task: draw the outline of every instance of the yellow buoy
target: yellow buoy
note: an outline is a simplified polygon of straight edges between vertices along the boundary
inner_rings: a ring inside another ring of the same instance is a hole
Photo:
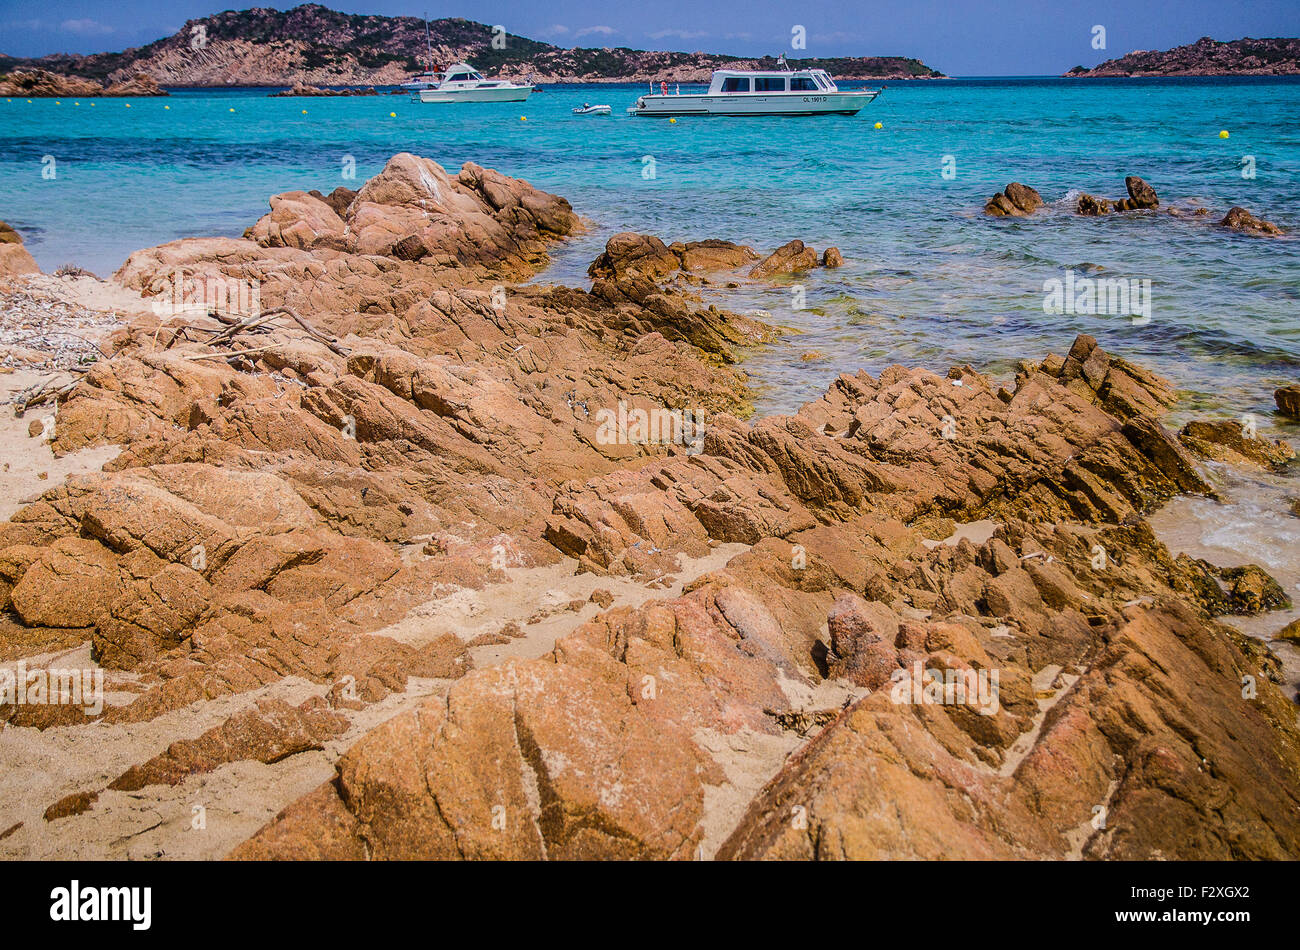
[[[527,121],[526,116],[520,116],[520,121]]]
[[[390,117],[396,117],[396,113],[394,112],[390,112]]]
[[[28,99],[25,101],[29,104],[33,103],[31,99]]]
[[[56,101],[56,105],[61,105],[61,101],[57,100]]]
[[[171,109],[170,108],[170,106],[168,105],[164,105],[164,109],[167,110]]]
[[[131,106],[131,104],[130,103],[126,103],[125,106],[126,108],[130,108]]]
[[[670,124],[676,124],[676,118],[670,118]]]
[[[228,109],[228,111],[233,113],[234,111],[235,113],[235,109],[233,107]]]
[[[874,126],[874,128],[878,130],[883,128],[883,124],[880,122],[876,122]]]
[[[301,110],[301,114],[307,114],[307,110],[303,109],[305,110]]]
[[[1229,138],[1229,132],[1226,130],[1221,130],[1218,136],[1222,139],[1226,139]]]

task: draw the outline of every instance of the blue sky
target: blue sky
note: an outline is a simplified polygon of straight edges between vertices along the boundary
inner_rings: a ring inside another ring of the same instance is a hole
[[[793,26],[805,27],[808,55],[912,55],[951,75],[1052,75],[1079,64],[1091,65],[1136,49],[1162,49],[1191,42],[1206,34],[1217,39],[1300,35],[1299,0],[1152,0],[796,0],[526,0],[334,0],[324,5],[351,13],[457,16],[505,26],[511,32],[567,46],[626,46],[645,49],[703,50],[746,55],[789,51]],[[215,0],[0,0],[0,52],[25,57],[52,52],[95,52],[137,46],[178,30],[185,22],[235,5]],[[1093,26],[1106,28],[1106,49],[1093,49]],[[288,8],[297,4],[261,1],[237,4]]]

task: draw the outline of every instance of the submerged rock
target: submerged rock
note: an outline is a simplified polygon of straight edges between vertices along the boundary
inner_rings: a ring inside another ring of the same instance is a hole
[[[1220,226],[1248,234],[1267,236],[1275,236],[1285,233],[1282,228],[1270,222],[1257,217],[1245,208],[1235,206],[1229,210],[1223,219],[1219,222]]]
[[[1292,419],[1300,420],[1300,384],[1294,384],[1275,390],[1274,398],[1280,413]]]
[[[1125,180],[1125,184],[1129,197],[1114,203],[1115,210],[1120,211],[1147,209],[1156,209],[1159,205],[1159,199],[1154,189],[1140,177],[1134,176],[1128,176]]]
[[[1257,435],[1249,422],[1230,420],[1196,420],[1186,424],[1179,433],[1179,440],[1203,457],[1226,462],[1281,472],[1295,456],[1295,450],[1283,440],[1271,440]]]
[[[1135,176],[1129,176],[1124,179],[1128,197],[1114,201],[1089,194],[1081,194],[1076,205],[1077,214],[1085,216],[1098,216],[1116,212],[1154,209],[1159,207],[1159,199],[1154,189],[1142,178]]]
[[[1017,182],[1012,182],[1006,186],[1005,190],[994,195],[985,205],[984,213],[994,216],[1026,216],[1044,206],[1041,196],[1035,189]]]
[[[1077,201],[1076,209],[1078,214],[1084,216],[1098,216],[1108,214],[1113,210],[1112,202],[1107,199],[1101,198],[1086,193],[1080,195]]]
[[[818,266],[819,261],[815,250],[796,239],[780,247],[750,270],[749,277],[761,279],[809,270]]]

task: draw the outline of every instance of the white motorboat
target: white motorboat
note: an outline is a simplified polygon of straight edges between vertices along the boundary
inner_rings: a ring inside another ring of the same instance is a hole
[[[613,109],[608,105],[595,105],[585,103],[580,107],[574,108],[571,114],[578,115],[610,115]]]
[[[787,68],[769,71],[714,70],[708,92],[668,95],[667,83],[660,83],[660,92],[639,96],[635,105],[627,110],[630,115],[663,117],[698,115],[746,116],[839,114],[853,116],[880,94],[880,89],[841,91],[824,69],[791,70]]]
[[[526,100],[535,88],[530,84],[519,85],[505,79],[487,79],[466,63],[458,63],[441,70],[432,72],[433,82],[416,90],[416,97],[422,102],[514,102]]]

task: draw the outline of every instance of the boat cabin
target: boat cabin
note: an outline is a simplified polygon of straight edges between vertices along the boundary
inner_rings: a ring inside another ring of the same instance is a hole
[[[463,63],[458,63],[448,67],[443,73],[441,81],[446,82],[470,81],[477,82],[483,82],[485,77],[468,65]]]
[[[760,93],[764,94],[781,93],[819,93],[834,92],[838,89],[825,70],[812,69],[795,71],[750,71],[718,70],[714,72],[709,90],[709,95]]]

